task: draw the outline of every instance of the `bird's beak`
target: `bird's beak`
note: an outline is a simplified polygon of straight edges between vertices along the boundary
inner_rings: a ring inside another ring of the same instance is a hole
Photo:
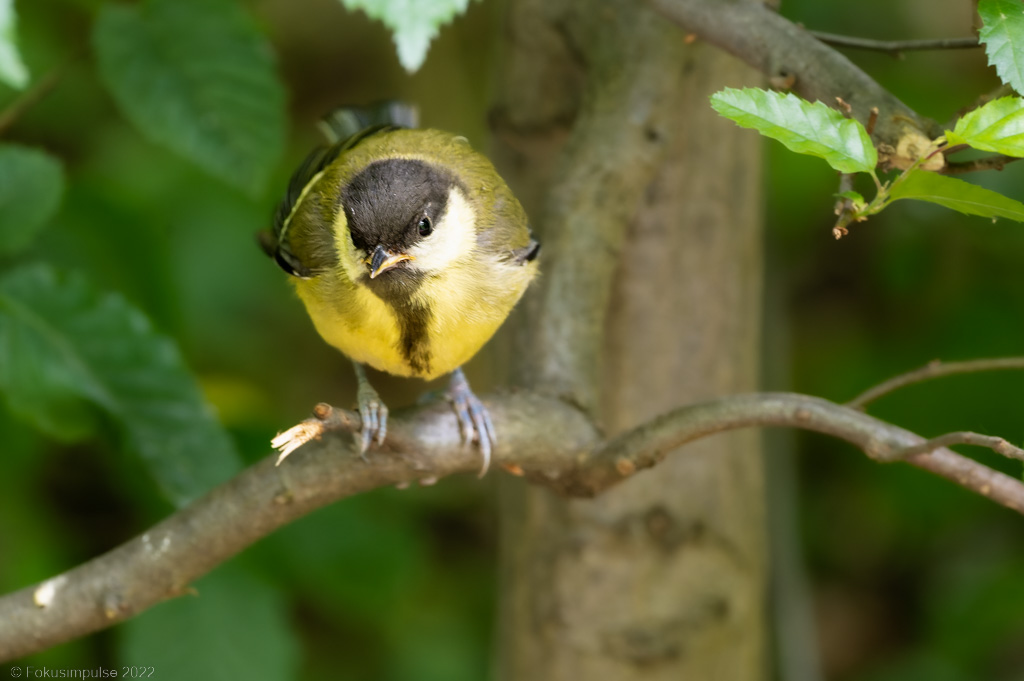
[[[370,266],[370,278],[372,279],[387,270],[392,268],[402,262],[414,260],[414,256],[403,253],[394,254],[378,245],[370,257],[365,262]]]

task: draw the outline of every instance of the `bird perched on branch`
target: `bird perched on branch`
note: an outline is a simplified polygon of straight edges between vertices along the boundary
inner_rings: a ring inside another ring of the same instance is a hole
[[[357,400],[363,428],[358,440],[361,455],[374,441],[380,446],[386,438],[388,410],[367,380],[363,364],[397,376],[431,379],[451,373],[448,398],[452,401],[464,440],[477,442],[483,457],[482,475],[487,469],[496,434],[485,408],[470,389],[461,368],[499,328],[536,274],[539,244],[532,239],[524,210],[489,161],[471,148],[465,138],[435,130],[416,130],[416,110],[402,104],[390,103],[366,110],[342,109],[323,121],[331,144],[313,151],[294,174],[276,215],[272,234],[263,234],[263,247],[289,275],[319,334],[353,361],[358,381]],[[276,437],[273,443],[283,457],[321,433],[301,424]]]

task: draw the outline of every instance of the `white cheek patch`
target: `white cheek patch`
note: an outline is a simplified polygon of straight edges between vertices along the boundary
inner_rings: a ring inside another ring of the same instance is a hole
[[[407,252],[415,258],[412,264],[417,270],[432,271],[441,271],[457,260],[470,254],[476,248],[475,212],[463,194],[456,186],[449,191],[445,213],[430,235],[424,238]]]

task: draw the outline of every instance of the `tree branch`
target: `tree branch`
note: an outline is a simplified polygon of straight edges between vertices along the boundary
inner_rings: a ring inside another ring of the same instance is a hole
[[[140,535],[107,553],[55,577],[0,598],[0,661],[17,658],[122,621],[161,601],[186,593],[190,583],[272,531],[328,503],[376,488],[477,470],[479,459],[474,448],[461,444],[454,414],[444,403],[397,412],[392,416],[386,446],[372,452],[368,462],[360,461],[349,434],[332,432],[300,449],[278,468],[272,455]],[[1024,483],[936,445],[936,440],[927,442],[926,451],[915,451],[925,439],[853,409],[818,398],[782,392],[733,396],[680,408],[605,443],[582,412],[562,401],[521,392],[486,400],[501,435],[495,458],[499,464],[519,466],[529,479],[567,495],[592,496],[657,463],[682,444],[723,431],[756,426],[788,426],[829,434],[852,443],[877,461],[902,460],[941,476],[1024,514]],[[358,430],[360,422],[357,414],[346,414],[337,421]]]
[[[851,409],[864,409],[867,404],[901,388],[917,383],[937,378],[958,374],[1011,369],[1024,369],[1024,357],[1010,357],[1008,358],[996,358],[944,363],[939,360],[935,360],[920,368],[891,378],[865,391],[845,404]]]
[[[562,397],[592,412],[598,403],[603,333],[613,277],[624,244],[626,230],[669,147],[665,140],[676,132],[677,107],[671,95],[676,89],[675,79],[666,77],[685,62],[686,47],[674,38],[675,31],[652,11],[622,3],[604,5],[599,19],[566,22],[561,38],[567,50],[588,66],[582,96],[589,104],[579,109],[552,177],[540,221],[544,246],[544,274],[539,283],[539,311],[534,317],[536,332],[530,335],[537,347],[522,353],[528,365],[521,380],[532,388]]]
[[[819,100],[834,108],[837,96],[852,107],[851,116],[866,125],[871,115],[871,107],[878,107],[880,115],[872,137],[879,146],[880,164],[904,169],[916,159],[932,139],[942,134],[942,128],[937,123],[916,113],[844,56],[819,40],[811,33],[778,14],[763,3],[740,0],[647,0],[665,17],[704,40],[736,56],[774,80],[790,79],[794,92],[811,101]]]
[[[808,31],[808,33],[821,42],[832,46],[884,52],[896,57],[901,56],[903,52],[912,51],[979,48],[981,45],[976,37],[969,37],[936,39],[887,41],[841,35],[817,31]]]
[[[1019,512],[1024,513],[1024,482],[995,471],[945,448],[929,446],[927,452],[915,453],[907,449],[926,442],[923,438],[909,431],[866,415],[859,411],[818,398],[788,393],[765,393],[732,396],[675,410],[608,442],[597,450],[585,468],[591,492],[596,492],[639,470],[653,466],[674,448],[693,440],[723,431],[752,426],[788,426],[827,434],[848,441],[879,462],[903,461],[937,474]]]
[[[391,414],[386,445],[370,450],[367,463],[361,460],[349,434],[334,432],[295,451],[281,466],[275,466],[277,456],[267,457],[140,535],[102,555],[45,582],[0,598],[0,660],[9,660],[106,627],[130,617],[162,601],[185,593],[190,583],[276,529],[334,501],[380,487],[479,470],[479,454],[475,447],[461,445],[454,411],[444,402]],[[499,462],[523,462],[537,477],[558,476],[574,466],[574,457],[587,450],[598,438],[595,430],[579,411],[561,402],[519,394],[484,401],[502,435],[495,454]],[[358,414],[348,415],[357,431],[361,424]]]

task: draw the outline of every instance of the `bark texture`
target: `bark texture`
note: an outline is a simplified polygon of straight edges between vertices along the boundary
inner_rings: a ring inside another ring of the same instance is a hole
[[[541,232],[545,250],[542,287],[531,305],[522,356],[531,385],[582,405],[613,435],[687,402],[755,389],[757,381],[761,290],[759,142],[713,114],[706,97],[717,88],[755,83],[755,75],[732,58],[706,47],[685,44],[682,35],[641,4],[517,1],[511,11],[504,78],[494,120],[502,147],[496,155]],[[727,434],[687,446],[686,451],[593,500],[566,500],[541,489],[511,482],[503,491],[503,575],[498,678],[537,680],[670,679],[751,680],[765,674],[765,557],[762,465],[757,433]]]

